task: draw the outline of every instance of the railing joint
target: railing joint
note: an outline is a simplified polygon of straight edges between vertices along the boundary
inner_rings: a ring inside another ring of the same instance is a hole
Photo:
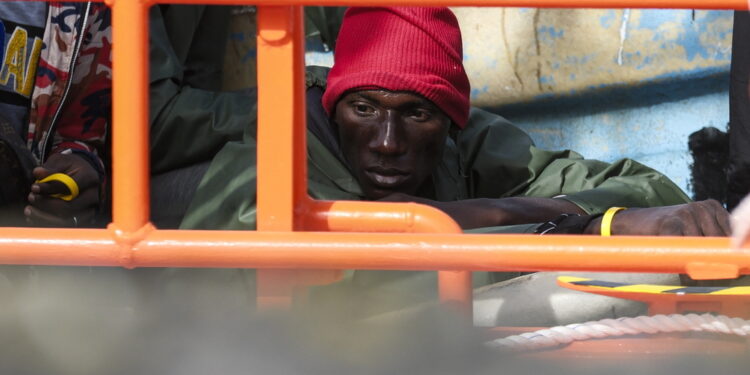
[[[267,5],[262,8],[269,14],[273,14],[273,17],[269,17],[264,24],[265,27],[259,29],[258,34],[262,40],[271,45],[276,45],[284,43],[292,35],[295,26],[292,20],[293,8],[292,6],[277,6]]]
[[[134,252],[137,245],[148,237],[148,235],[157,229],[151,223],[147,223],[142,227],[134,231],[130,232],[120,229],[113,223],[110,223],[107,228],[110,232],[114,240],[120,248],[120,253],[118,257],[118,262],[123,268],[132,269],[136,267],[134,256]]]

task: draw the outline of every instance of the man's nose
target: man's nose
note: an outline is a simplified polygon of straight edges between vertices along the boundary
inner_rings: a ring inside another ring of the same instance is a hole
[[[376,131],[377,133],[370,144],[370,148],[375,152],[386,155],[398,155],[405,152],[405,141],[403,137],[402,131],[397,114],[388,111],[386,114],[381,124]]]

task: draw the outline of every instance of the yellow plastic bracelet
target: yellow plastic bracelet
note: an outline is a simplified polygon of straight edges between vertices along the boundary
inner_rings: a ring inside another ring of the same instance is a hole
[[[610,207],[604,214],[602,218],[600,230],[601,236],[607,236],[605,237],[611,236],[611,227],[613,219],[615,214],[620,211],[626,209],[625,207]]]
[[[37,180],[36,183],[43,183],[53,181],[57,181],[63,183],[68,189],[70,193],[66,194],[61,193],[50,195],[53,197],[61,199],[67,201],[74,199],[79,195],[79,188],[76,182],[69,176],[63,173],[54,173],[40,180]]]

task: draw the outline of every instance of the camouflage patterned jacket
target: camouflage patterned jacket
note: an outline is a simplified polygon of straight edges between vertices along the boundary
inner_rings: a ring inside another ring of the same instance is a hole
[[[102,165],[99,155],[104,143],[111,112],[111,21],[108,7],[100,3],[68,3],[50,2],[43,39],[43,48],[40,55],[32,97],[26,143],[38,162],[44,162],[50,154],[70,149],[87,156],[99,170]]]

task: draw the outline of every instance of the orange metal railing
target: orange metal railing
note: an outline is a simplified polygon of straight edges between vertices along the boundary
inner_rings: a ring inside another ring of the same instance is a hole
[[[415,204],[359,202],[316,202],[307,195],[304,123],[302,5],[434,5],[501,6],[748,9],[747,0],[439,0],[411,1],[397,0],[269,0],[251,1],[258,6],[258,231],[186,231],[156,230],[149,222],[147,10],[154,2],[138,0],[107,0],[113,12],[113,221],[107,229],[52,229],[0,228],[0,264],[83,265],[137,267],[236,267],[259,268],[259,304],[287,304],[300,285],[335,281],[336,272],[313,270],[372,269],[440,270],[441,298],[468,306],[471,298],[470,270],[572,270],[688,273],[695,278],[728,278],[750,273],[750,257],[745,252],[730,250],[728,238],[592,237],[588,236],[546,237],[516,235],[464,235],[448,216],[433,208]],[[159,3],[246,4],[247,0],[182,0]],[[394,232],[376,236],[361,232]]]

